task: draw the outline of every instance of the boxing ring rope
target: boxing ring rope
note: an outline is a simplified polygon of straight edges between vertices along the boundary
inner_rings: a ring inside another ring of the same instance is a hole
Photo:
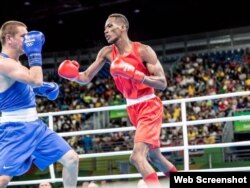
[[[239,92],[223,94],[207,96],[189,98],[179,99],[167,101],[163,101],[164,106],[165,105],[181,103],[181,116],[182,120],[181,122],[167,123],[162,123],[162,128],[175,126],[182,127],[183,139],[183,146],[177,146],[164,148],[160,148],[162,152],[179,151],[183,150],[184,154],[184,171],[250,171],[250,167],[242,167],[222,168],[191,170],[189,168],[189,150],[194,149],[216,148],[220,148],[232,146],[250,146],[250,141],[244,141],[229,143],[220,143],[205,145],[207,144],[195,145],[188,145],[187,126],[203,124],[207,123],[226,122],[240,120],[250,120],[250,115],[246,115],[231,117],[226,117],[210,119],[200,120],[187,121],[186,116],[186,103],[191,102],[195,102],[200,101],[217,99],[250,95],[250,91],[245,91],[243,92]],[[39,114],[39,117],[49,117],[49,127],[53,129],[53,116],[76,114],[95,112],[100,112],[105,111],[126,109],[126,105],[121,105],[119,106],[114,106],[85,109],[65,111],[42,113]],[[58,133],[60,136],[65,137],[92,134],[101,134],[114,132],[135,131],[134,127],[123,127],[121,128],[103,129],[69,132]],[[108,180],[131,178],[139,178],[142,176],[138,173],[134,173],[130,174],[109,175],[101,176],[94,176],[78,177],[78,181],[88,181],[101,180],[105,179]],[[52,182],[62,182],[62,178],[57,178],[55,174],[54,165],[50,165],[49,169],[51,178],[47,179],[42,179],[23,181],[14,181],[10,182],[9,186],[16,185],[21,185],[36,184],[47,181]],[[80,154],[78,158],[91,158],[113,156],[129,155],[133,151],[118,151],[114,152],[102,153]],[[163,173],[159,172],[158,173],[159,176],[163,176]]]

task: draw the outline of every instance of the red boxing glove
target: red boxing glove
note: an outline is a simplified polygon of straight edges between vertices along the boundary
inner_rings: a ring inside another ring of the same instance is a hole
[[[145,75],[145,74],[137,70],[136,70],[134,66],[127,63],[123,61],[119,58],[116,58],[111,64],[110,68],[110,72],[112,76],[118,76],[118,75],[123,77],[127,79],[132,79],[138,82],[143,82]]]
[[[78,79],[79,75],[79,68],[80,66],[78,62],[73,60],[72,61],[70,60],[64,60],[60,65],[58,69],[58,73],[59,75],[60,76],[69,80],[73,81]]]

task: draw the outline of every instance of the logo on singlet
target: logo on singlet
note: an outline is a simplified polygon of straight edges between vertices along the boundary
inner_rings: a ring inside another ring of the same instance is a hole
[[[9,169],[15,167],[13,166],[5,166],[4,164],[3,169]]]

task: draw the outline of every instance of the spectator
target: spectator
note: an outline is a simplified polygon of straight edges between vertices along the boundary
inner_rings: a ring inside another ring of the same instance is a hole
[[[93,149],[93,144],[92,137],[89,136],[91,135],[87,135],[86,136],[85,135],[83,139],[82,143],[83,141],[83,146],[85,153],[91,153]]]
[[[52,188],[51,183],[47,182],[42,182],[40,183],[38,188]]]
[[[89,183],[88,188],[98,188],[99,187],[97,183],[96,185],[96,183],[92,181],[92,182]]]
[[[88,188],[89,184],[89,182],[85,181],[87,182],[83,182],[82,184],[82,188]]]

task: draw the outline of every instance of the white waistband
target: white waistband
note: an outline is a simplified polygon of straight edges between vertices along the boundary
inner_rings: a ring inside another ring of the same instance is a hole
[[[2,116],[0,120],[1,123],[8,122],[25,122],[34,121],[39,118],[38,117],[37,113],[36,108],[26,108],[28,109],[24,109],[8,112],[2,112]]]
[[[148,94],[150,95],[146,95],[142,97],[135,99],[126,99],[127,105],[130,106],[128,105],[133,105],[139,103],[153,98],[156,97],[155,94]]]

